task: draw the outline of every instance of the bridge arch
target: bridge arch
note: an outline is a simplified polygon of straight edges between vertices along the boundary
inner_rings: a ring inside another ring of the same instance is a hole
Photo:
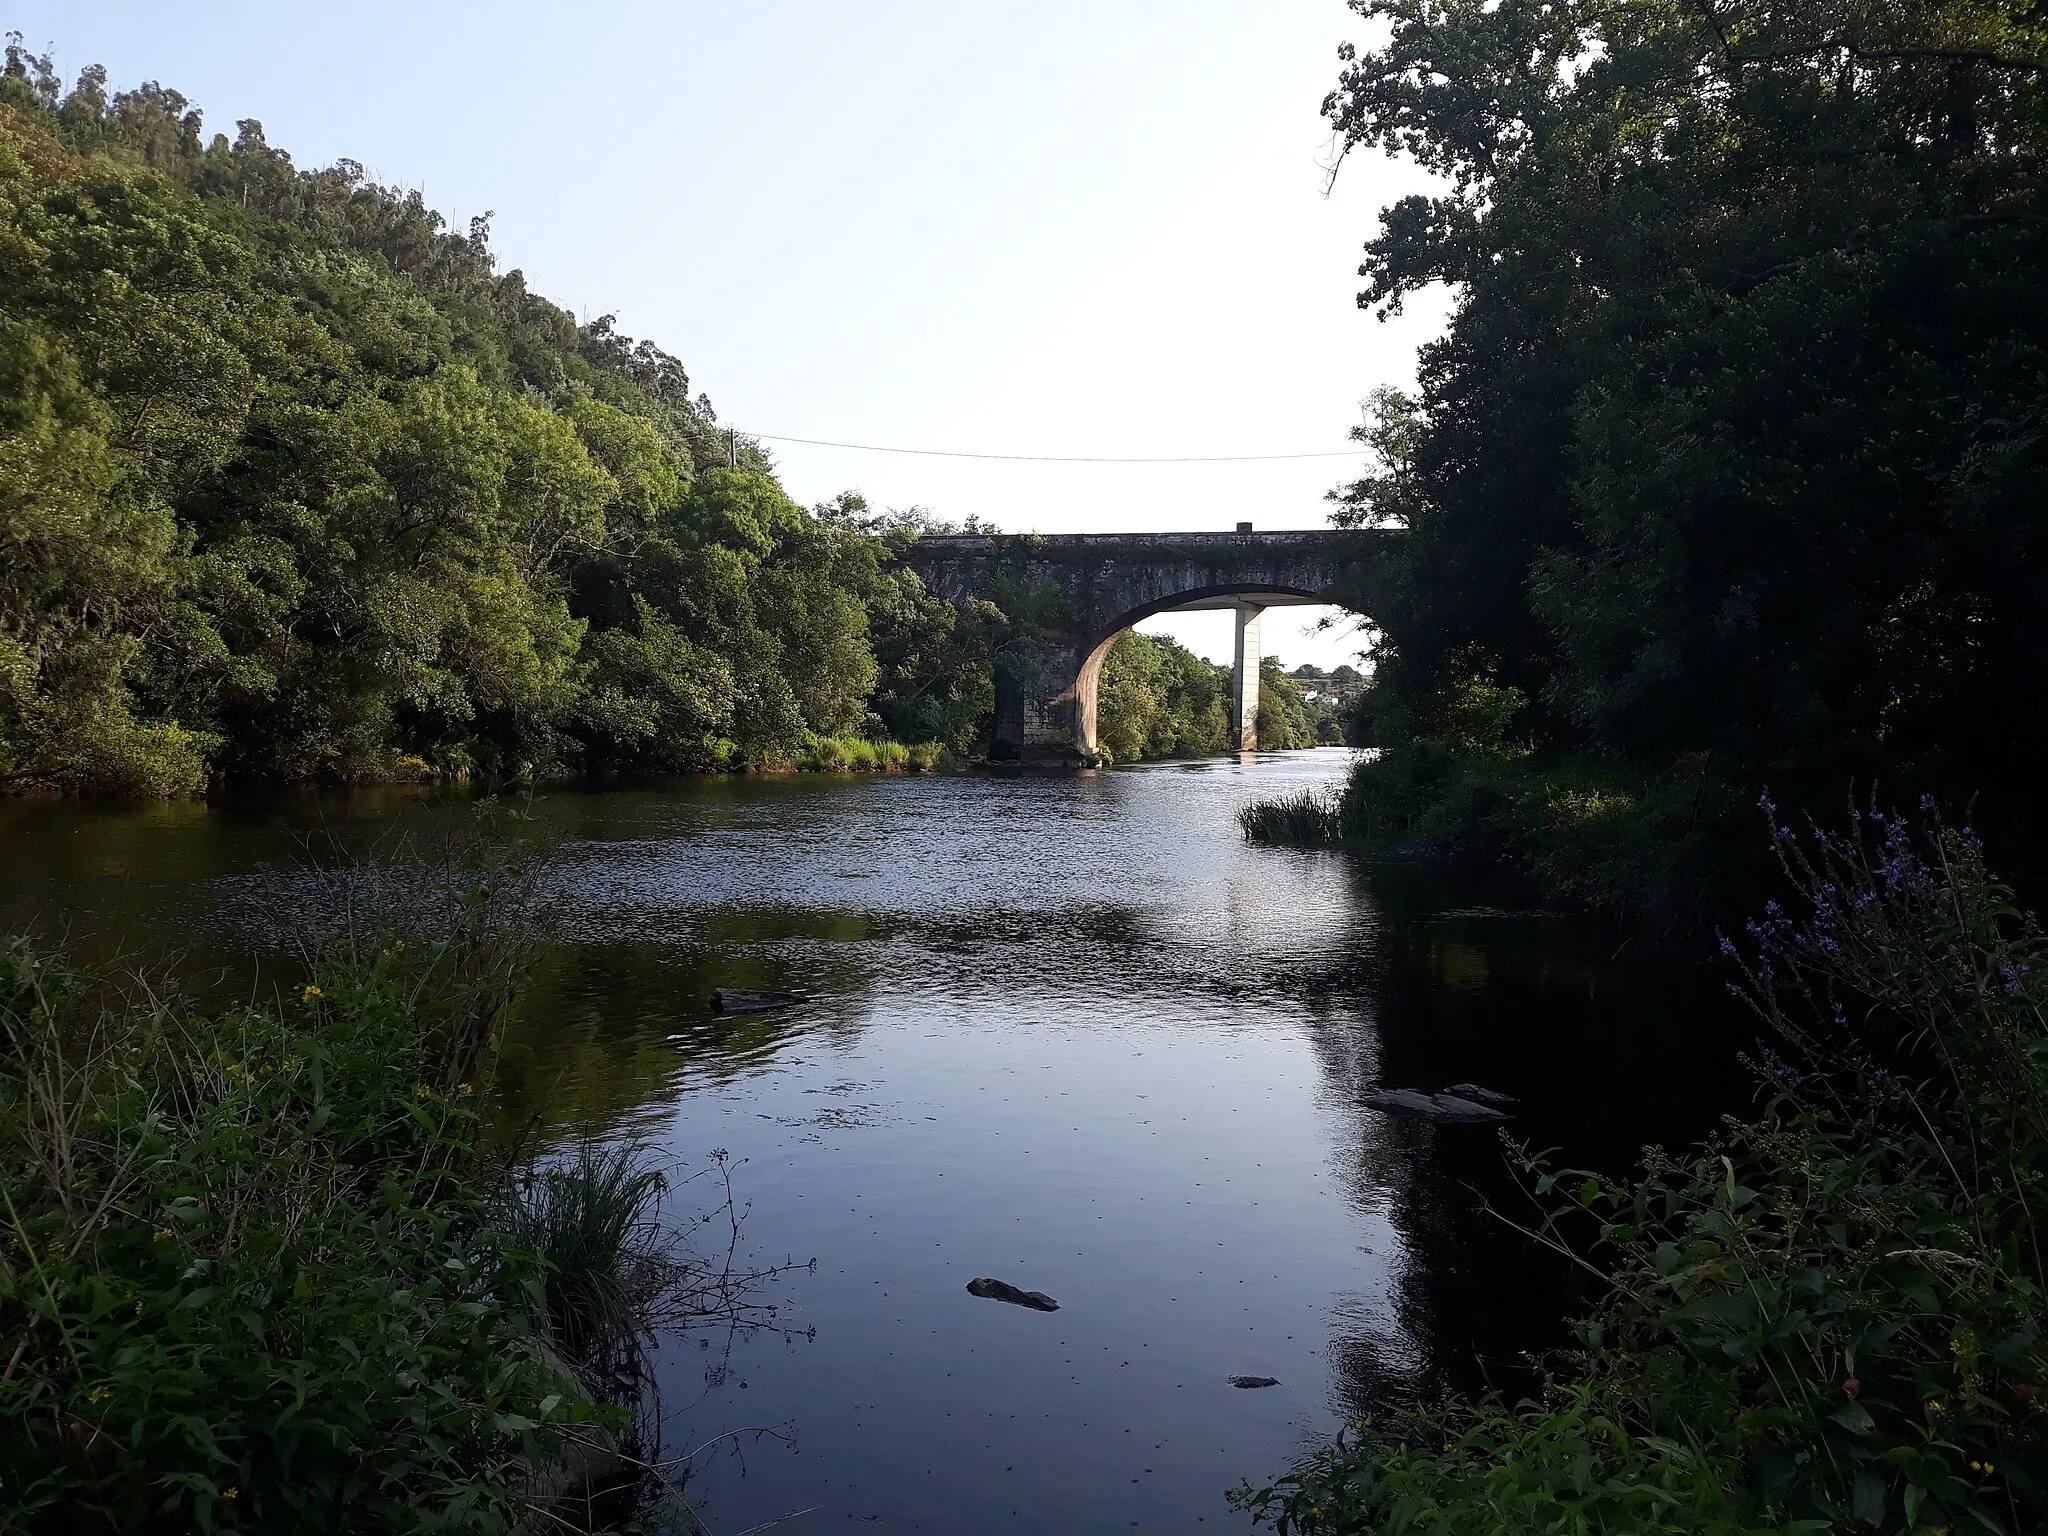
[[[1100,761],[1098,701],[1101,669],[1116,641],[1136,625],[1160,613],[1228,609],[1236,614],[1230,706],[1231,742],[1238,751],[1256,751],[1262,654],[1260,620],[1266,608],[1324,603],[1321,593],[1300,588],[1228,582],[1150,600],[1108,621],[1107,630],[1083,656],[1071,688],[1056,697],[1056,704],[1072,694],[1075,752],[1083,762]]]
[[[919,538],[897,557],[941,597],[987,597],[1006,607],[1016,598],[1041,611],[1014,653],[997,658],[994,758],[1074,766],[1098,762],[1097,693],[1102,663],[1118,634],[1158,612],[1221,607],[1237,611],[1237,632],[1232,711],[1240,749],[1255,749],[1259,670],[1259,617],[1267,607],[1328,602],[1338,580],[1376,557],[1399,532],[1314,530],[1256,533],[1242,523],[1235,533],[932,536]]]

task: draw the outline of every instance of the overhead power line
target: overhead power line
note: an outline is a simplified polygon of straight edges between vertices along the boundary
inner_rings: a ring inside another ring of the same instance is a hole
[[[1261,462],[1339,457],[1359,457],[1367,451],[1363,446],[1351,449],[1267,454],[1150,457],[1107,456],[1062,456],[1011,454],[909,448],[809,439],[737,429],[741,435],[765,441],[890,454],[1015,462],[1109,464],[1179,464]]]

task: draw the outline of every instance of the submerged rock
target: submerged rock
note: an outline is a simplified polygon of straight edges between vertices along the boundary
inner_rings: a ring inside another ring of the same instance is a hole
[[[1441,1094],[1504,1110],[1521,1102],[1514,1096],[1473,1083],[1459,1083],[1446,1086]]]
[[[1255,1389],[1276,1386],[1280,1384],[1277,1378],[1262,1376],[1237,1375],[1227,1378],[1230,1385],[1242,1389]]]
[[[970,1280],[966,1288],[971,1295],[986,1299],[995,1299],[1035,1310],[1049,1312],[1059,1310],[1059,1303],[1044,1293],[1036,1291],[1026,1291],[1001,1280],[983,1277]]]
[[[1467,1123],[1500,1121],[1508,1117],[1501,1111],[1451,1094],[1428,1094],[1412,1089],[1394,1089],[1369,1094],[1362,1101],[1365,1105],[1393,1114],[1442,1122]]]
[[[810,1000],[808,994],[735,988],[715,988],[712,997],[715,1011],[722,1014],[735,1014],[771,1011],[792,1007]]]

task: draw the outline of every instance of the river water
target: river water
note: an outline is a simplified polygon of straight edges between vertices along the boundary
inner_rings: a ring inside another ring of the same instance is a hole
[[[1358,1102],[1372,1088],[1475,1081],[1522,1098],[1513,1133],[1581,1164],[1620,1169],[1644,1140],[1690,1140],[1743,1095],[1711,980],[1540,912],[1483,904],[1423,870],[1243,844],[1234,817],[1247,798],[1336,782],[1350,755],[1322,750],[1044,778],[735,778],[547,798],[538,812],[562,841],[547,881],[552,939],[516,1017],[502,1079],[504,1121],[554,1139],[631,1136],[689,1169],[729,1153],[750,1260],[817,1260],[771,1284],[789,1331],[666,1339],[657,1358],[671,1452],[704,1445],[689,1487],[713,1536],[794,1514],[782,1530],[980,1532],[1244,1530],[1222,1490],[1273,1474],[1352,1417],[1447,1387],[1516,1383],[1520,1352],[1559,1343],[1569,1282],[1478,1206],[1478,1192],[1511,1206],[1515,1186],[1493,1131],[1395,1120]],[[368,836],[421,815],[419,796],[391,792],[114,811],[44,801],[0,804],[0,920],[61,931],[84,950],[184,951],[188,970],[273,941],[295,901],[309,829]],[[728,985],[807,992],[815,1001],[786,1013],[718,1018],[710,990]],[[978,1275],[1052,1294],[1060,1310],[1040,1313],[967,1293]]]

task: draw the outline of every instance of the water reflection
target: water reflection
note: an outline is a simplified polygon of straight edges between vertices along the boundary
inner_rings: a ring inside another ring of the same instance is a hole
[[[1329,752],[1058,779],[886,781],[707,780],[657,790],[555,795],[538,809],[562,840],[545,889],[552,943],[518,1012],[501,1082],[508,1129],[641,1135],[687,1162],[730,1148],[761,1257],[819,1258],[786,1292],[811,1340],[672,1341],[660,1359],[674,1442],[690,1446],[742,1425],[794,1425],[794,1444],[729,1442],[695,1484],[713,1530],[733,1533],[797,1508],[909,1530],[1174,1530],[1230,1524],[1220,1488],[1275,1468],[1357,1412],[1511,1370],[1520,1349],[1556,1341],[1566,1279],[1474,1209],[1474,1188],[1506,1197],[1501,1151],[1489,1133],[1393,1121],[1357,1102],[1371,1088],[1480,1080],[1526,1099],[1517,1135],[1612,1167],[1645,1138],[1692,1135],[1730,1095],[1727,1056],[1685,970],[1628,963],[1552,916],[1470,903],[1424,872],[1241,845],[1233,814],[1246,797],[1331,780],[1346,762]],[[370,840],[424,809],[419,797],[363,796],[122,815],[0,805],[9,915],[38,905],[119,937],[225,955],[305,898],[292,865],[309,826]],[[721,1019],[709,1007],[715,986],[807,991],[816,1001],[789,1013]],[[1059,1297],[1061,1311],[1042,1315],[967,1296],[965,1281],[986,1273]],[[1270,1390],[1232,1389],[1233,1374],[1279,1377]]]

